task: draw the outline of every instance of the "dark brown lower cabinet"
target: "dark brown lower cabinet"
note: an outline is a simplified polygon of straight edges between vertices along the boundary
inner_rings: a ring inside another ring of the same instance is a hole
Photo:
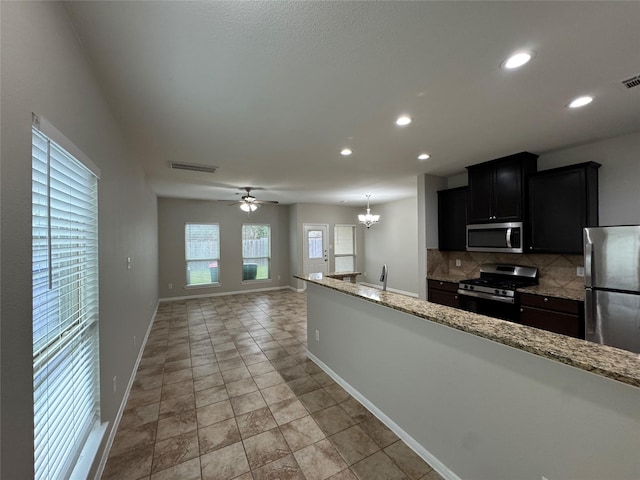
[[[584,338],[584,303],[581,301],[536,295],[528,294],[520,294],[520,323],[529,326],[577,338]]]
[[[458,288],[458,283],[452,282],[434,280],[430,279],[428,282],[428,302],[436,303],[452,307],[458,308],[459,304],[458,296],[457,292]]]

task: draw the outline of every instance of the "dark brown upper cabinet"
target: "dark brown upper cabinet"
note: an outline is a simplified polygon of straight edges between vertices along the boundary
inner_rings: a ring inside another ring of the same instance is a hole
[[[529,194],[530,244],[527,250],[533,253],[550,253],[583,254],[583,228],[598,225],[598,170],[601,165],[592,161],[543,171],[529,177]]]
[[[526,214],[527,186],[527,179],[529,175],[536,172],[538,156],[527,151],[468,167],[469,186],[467,212],[467,224],[514,222],[523,221]]]
[[[459,187],[450,189],[438,191],[438,248],[442,251],[464,251],[466,247],[467,201],[468,187]]]

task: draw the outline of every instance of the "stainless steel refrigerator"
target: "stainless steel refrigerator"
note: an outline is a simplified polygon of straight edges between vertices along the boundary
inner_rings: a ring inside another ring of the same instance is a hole
[[[587,340],[635,352],[640,353],[640,226],[593,227],[584,229],[585,257],[585,333]]]

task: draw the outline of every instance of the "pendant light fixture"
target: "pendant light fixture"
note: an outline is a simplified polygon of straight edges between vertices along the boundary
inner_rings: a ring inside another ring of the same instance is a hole
[[[371,195],[366,195],[367,199],[367,209],[366,214],[359,214],[358,219],[361,224],[365,225],[367,229],[378,222],[380,218],[380,215],[375,215],[371,214],[370,209],[369,200]]]

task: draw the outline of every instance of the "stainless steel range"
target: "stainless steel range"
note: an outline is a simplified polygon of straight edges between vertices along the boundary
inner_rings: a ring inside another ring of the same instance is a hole
[[[477,313],[513,321],[517,320],[519,316],[516,289],[538,284],[538,269],[534,267],[504,264],[485,264],[480,267],[480,278],[459,281],[458,291],[460,302],[460,308]]]

